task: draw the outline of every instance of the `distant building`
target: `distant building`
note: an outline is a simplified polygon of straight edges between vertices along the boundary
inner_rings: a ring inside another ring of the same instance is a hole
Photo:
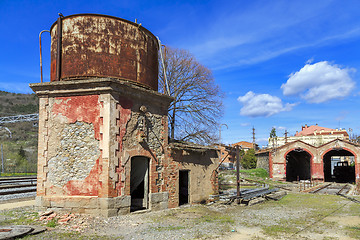
[[[246,152],[247,150],[252,149],[254,148],[254,144],[249,142],[243,141],[238,142],[231,145],[234,147],[237,146],[241,147],[239,148],[243,150]],[[256,143],[255,146],[256,149],[254,150],[258,149],[258,145]]]
[[[287,137],[283,137],[269,138],[269,148],[279,147],[291,142],[297,141],[299,140],[314,146],[320,146],[336,139],[345,140],[349,141],[349,135],[345,129],[333,129],[329,128],[321,127],[317,125],[306,126],[308,125],[302,126],[302,129],[299,133],[298,130],[294,136]]]
[[[232,151],[232,146],[230,145],[221,144],[217,145],[220,150],[220,157],[219,161],[222,162],[221,166],[229,169],[233,169],[235,165],[234,163],[235,161],[235,151]]]
[[[253,149],[253,143],[248,142],[244,141],[242,141],[229,145],[222,144],[218,145],[218,146],[220,150],[220,157],[221,155],[220,163],[222,160],[222,167],[228,168],[229,169],[233,169],[235,168],[236,160],[236,154],[235,147],[238,146],[239,146],[241,150],[248,151],[249,149]],[[258,149],[258,145],[256,143],[255,145],[256,149]]]

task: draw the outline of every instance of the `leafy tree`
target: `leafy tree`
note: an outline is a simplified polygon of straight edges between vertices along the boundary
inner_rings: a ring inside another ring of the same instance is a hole
[[[276,128],[274,127],[272,127],[270,134],[270,138],[276,138],[277,136],[276,132]]]
[[[256,164],[257,162],[255,154],[255,150],[254,149],[251,149],[247,150],[242,159],[242,167],[246,169],[251,169],[256,168]]]
[[[168,111],[169,127],[170,138],[185,141],[194,141],[200,143],[212,143],[217,140],[218,134],[219,120],[223,113],[223,105],[222,100],[223,94],[218,86],[215,82],[211,71],[199,63],[192,54],[187,51],[180,49],[165,47],[164,62],[168,84],[167,89],[162,63],[159,76],[159,91],[165,94],[169,91],[169,95],[174,97],[174,101],[170,104]]]
[[[272,147],[277,147],[275,146],[277,143],[277,139],[276,128],[274,127],[272,127],[270,134],[270,139],[272,142]]]
[[[20,149],[19,149],[15,158],[15,166],[16,172],[27,172],[27,170],[29,166],[29,164],[26,157],[26,154],[22,146],[20,146]]]
[[[18,154],[20,157],[21,158],[26,158],[26,155],[24,150],[22,146],[20,146],[20,148],[18,152]]]

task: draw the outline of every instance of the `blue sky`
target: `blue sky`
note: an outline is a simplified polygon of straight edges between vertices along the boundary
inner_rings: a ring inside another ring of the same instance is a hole
[[[360,134],[360,97],[359,93],[360,47],[360,1],[305,1],[264,1],[136,1],[122,1],[64,0],[60,1],[32,0],[0,0],[0,51],[0,89],[13,92],[30,93],[29,83],[40,82],[38,33],[42,30],[48,30],[56,20],[58,11],[66,15],[81,13],[94,13],[111,15],[134,21],[135,19],[161,39],[162,43],[174,47],[186,49],[195,55],[198,61],[212,70],[216,80],[226,95],[224,100],[225,114],[222,123],[227,124],[228,128],[222,126],[222,139],[224,143],[252,140],[252,126],[256,129],[257,144],[264,145],[272,127],[277,127],[278,136],[283,136],[285,129],[292,135],[304,125],[318,124],[323,127],[353,129],[354,134]],[[49,49],[50,37],[44,33],[43,42],[44,72],[45,81],[49,81]]]

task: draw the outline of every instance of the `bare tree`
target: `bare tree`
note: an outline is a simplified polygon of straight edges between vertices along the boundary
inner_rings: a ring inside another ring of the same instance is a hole
[[[169,108],[168,114],[169,122],[169,128],[170,138],[185,141],[193,141],[199,143],[212,143],[217,139],[217,135],[220,117],[222,116],[223,110],[222,98],[223,94],[218,86],[215,82],[211,71],[199,63],[189,51],[166,47],[164,50],[164,61],[170,94],[174,99]],[[167,93],[163,70],[161,66],[159,77],[159,88],[162,93]]]

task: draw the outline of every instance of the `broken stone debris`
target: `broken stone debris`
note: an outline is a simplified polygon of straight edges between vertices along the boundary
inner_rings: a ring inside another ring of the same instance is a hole
[[[89,226],[88,225],[89,219],[90,221],[93,217],[92,216],[76,214],[72,213],[57,213],[53,211],[49,211],[47,212],[41,213],[40,212],[38,221],[42,222],[45,224],[50,221],[54,219],[55,219],[58,225],[57,228],[64,229],[72,231],[80,232],[84,232],[84,229]],[[49,231],[53,228],[48,228]],[[43,216],[46,215],[48,216]]]

